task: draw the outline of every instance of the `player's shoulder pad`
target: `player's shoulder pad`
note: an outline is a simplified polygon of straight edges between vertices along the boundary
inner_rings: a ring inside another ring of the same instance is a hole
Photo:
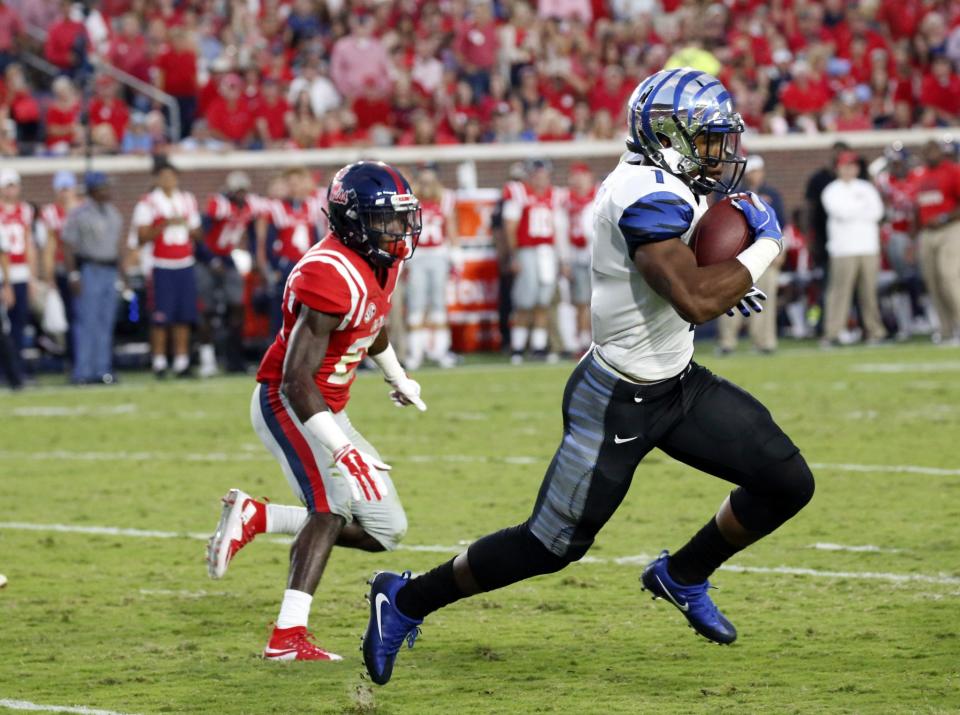
[[[662,170],[644,166],[630,172],[614,189],[614,200],[621,212],[618,225],[627,242],[631,256],[638,246],[681,236],[689,230],[694,218],[695,199],[690,189],[677,178]]]

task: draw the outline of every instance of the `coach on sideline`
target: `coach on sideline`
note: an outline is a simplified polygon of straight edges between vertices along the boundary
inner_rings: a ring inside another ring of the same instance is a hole
[[[90,172],[85,179],[87,198],[81,205],[70,211],[66,218],[63,231],[64,256],[71,289],[74,296],[74,361],[72,379],[73,384],[110,384],[114,382],[112,371],[112,346],[117,307],[118,266],[122,266],[126,248],[122,239],[122,219],[116,207],[111,203],[110,180],[102,172]]]

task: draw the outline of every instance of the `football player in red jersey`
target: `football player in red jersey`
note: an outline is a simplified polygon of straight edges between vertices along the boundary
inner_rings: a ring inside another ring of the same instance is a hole
[[[254,429],[279,462],[288,482],[307,508],[265,504],[234,488],[227,493],[220,520],[208,546],[209,574],[214,578],[222,577],[236,552],[261,532],[297,534],[291,549],[289,579],[275,627],[263,657],[281,660],[340,660],[339,656],[315,645],[306,629],[310,604],[334,544],[370,551],[393,550],[406,531],[406,517],[394,487],[377,452],[352,425],[345,410],[357,366],[369,354],[393,389],[390,395],[395,403],[425,409],[418,384],[406,376],[383,328],[403,260],[412,254],[420,233],[420,206],[408,183],[393,166],[365,160],[342,168],[333,179],[328,192],[331,232],[294,265],[284,289],[282,328],[261,362],[250,410]]]
[[[549,336],[548,328],[550,306],[555,294],[559,270],[557,249],[566,242],[566,215],[563,209],[561,192],[552,187],[551,167],[548,161],[534,160],[529,162],[527,182],[520,184],[510,183],[510,197],[505,196],[503,215],[505,230],[512,255],[512,268],[514,279],[512,295],[513,311],[511,333],[512,362],[521,363],[529,340],[530,348],[535,354],[546,355]]]
[[[273,304],[271,312],[271,330],[278,330],[282,322],[282,302],[286,281],[294,266],[323,233],[326,219],[321,210],[321,204],[312,197],[313,183],[309,172],[304,167],[295,167],[286,170],[283,175],[288,195],[282,201],[273,201],[268,204],[267,227],[266,234],[258,236],[257,259],[261,272],[270,278],[273,289]]]
[[[416,178],[416,194],[421,204],[423,224],[416,256],[409,264],[406,279],[406,301],[408,336],[407,365],[412,371],[418,369],[425,356],[442,367],[453,367],[457,360],[450,352],[451,338],[447,318],[447,284],[452,270],[457,271],[462,263],[459,257],[459,243],[455,205],[455,192],[444,187],[440,181],[436,164],[425,164],[418,167]]]
[[[576,309],[577,349],[581,354],[587,351],[591,344],[590,302],[591,294],[590,267],[590,237],[592,233],[593,207],[597,186],[591,170],[587,164],[580,162],[571,165],[569,172],[569,186],[565,202],[568,217],[569,235],[569,274],[571,302]]]
[[[196,268],[198,296],[203,309],[198,331],[199,347],[199,377],[214,376],[218,370],[213,340],[212,319],[216,312],[218,301],[222,299],[226,306],[227,339],[226,352],[227,369],[234,373],[244,371],[242,335],[244,317],[243,312],[244,282],[232,258],[234,249],[247,247],[248,234],[258,216],[260,201],[250,191],[251,181],[243,171],[234,171],[227,175],[224,188],[221,192],[210,196],[204,211],[203,220],[205,240],[197,246],[198,262]]]

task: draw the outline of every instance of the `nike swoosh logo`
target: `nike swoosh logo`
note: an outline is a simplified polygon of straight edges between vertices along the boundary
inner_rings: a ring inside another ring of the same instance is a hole
[[[382,593],[379,593],[376,598],[375,603],[377,620],[378,632],[381,641],[382,643],[381,607],[385,603],[389,603],[388,597]]]
[[[637,396],[635,395],[634,399],[635,403],[640,403],[643,401],[643,397]]]
[[[639,435],[633,437],[625,438],[621,438],[615,434],[614,443],[616,444],[620,444],[633,441],[639,438]]]
[[[663,589],[664,592],[668,599],[678,608],[683,612],[689,612],[689,602],[682,605],[675,599],[659,577],[660,576],[655,576]]]
[[[285,650],[279,649],[266,648],[264,652],[265,656],[280,656],[298,652],[295,649],[289,649]]]

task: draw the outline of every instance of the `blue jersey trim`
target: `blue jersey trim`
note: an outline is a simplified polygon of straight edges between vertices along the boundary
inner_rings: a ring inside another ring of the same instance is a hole
[[[688,202],[676,194],[664,191],[659,191],[643,197],[625,209],[618,223],[627,243],[628,251],[631,258],[638,247],[645,244],[662,241],[681,236],[690,228],[695,212]]]

